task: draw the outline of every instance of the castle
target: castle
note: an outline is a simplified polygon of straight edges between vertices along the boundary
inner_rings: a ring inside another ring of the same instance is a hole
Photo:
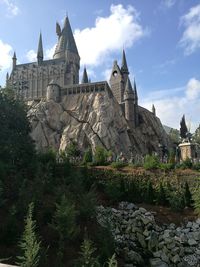
[[[48,100],[52,99],[59,103],[65,94],[69,97],[74,94],[83,94],[110,91],[116,99],[122,108],[123,113],[131,128],[137,127],[139,123],[138,100],[136,85],[135,80],[133,87],[132,87],[129,77],[129,72],[127,64],[125,52],[123,51],[121,68],[117,63],[117,61],[114,62],[110,79],[110,87],[106,81],[91,83],[88,78],[86,68],[84,68],[83,76],[80,84],[79,81],[80,58],[74,38],[68,17],[65,18],[63,29],[62,30],[58,22],[56,25],[56,32],[58,36],[58,40],[52,60],[44,60],[43,55],[42,35],[40,34],[37,55],[37,62],[22,64],[17,64],[16,52],[14,53],[12,71],[10,77],[7,73],[7,85],[15,89],[16,94],[20,95],[25,101],[38,101],[44,99]],[[155,115],[155,109],[153,111]]]

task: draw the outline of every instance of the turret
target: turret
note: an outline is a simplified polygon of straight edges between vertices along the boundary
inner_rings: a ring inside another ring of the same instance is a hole
[[[61,59],[66,61],[66,71],[64,81],[64,85],[75,84],[79,84],[79,80],[80,58],[72,31],[69,21],[68,17],[66,17],[64,23],[63,29],[61,31],[61,27],[57,22],[56,27],[56,32],[58,36],[58,40],[53,58],[56,59]]]
[[[61,89],[59,85],[53,80],[48,84],[47,88],[46,99],[48,101],[52,100],[56,102],[60,102],[61,100]]]
[[[110,78],[110,83],[111,89],[113,93],[113,94],[117,100],[120,105],[123,101],[124,91],[124,83],[122,74],[119,66],[118,65],[117,61],[114,61],[112,70]]]
[[[82,78],[82,82],[80,83],[89,83],[88,77],[86,69],[86,67],[84,67],[83,77]]]
[[[16,53],[14,52],[12,60],[13,60],[13,70],[14,70],[17,64],[17,60]]]
[[[134,90],[132,87],[129,77],[127,79],[127,83],[126,83],[124,96],[125,108],[125,117],[126,119],[129,123],[130,127],[135,128],[138,124],[138,111],[137,96],[137,92],[135,82],[134,83]]]
[[[156,117],[156,110],[154,104],[152,106],[152,112]]]
[[[40,32],[38,47],[37,56],[38,65],[41,65],[43,61],[43,51],[42,36]]]

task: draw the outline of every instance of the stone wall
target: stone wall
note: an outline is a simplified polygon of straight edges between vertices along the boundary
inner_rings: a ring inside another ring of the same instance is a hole
[[[125,260],[125,267],[147,266],[154,267],[200,267],[200,218],[195,222],[188,222],[186,225],[178,227],[174,224],[159,226],[156,223],[152,212],[148,212],[143,208],[139,208],[131,203],[121,202],[118,208],[105,208],[102,206],[98,207],[97,214],[98,212],[97,219],[100,225],[104,227],[109,223],[116,245],[116,251],[117,255]]]

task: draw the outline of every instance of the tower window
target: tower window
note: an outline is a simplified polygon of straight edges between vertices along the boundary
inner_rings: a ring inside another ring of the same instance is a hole
[[[115,72],[114,70],[113,75],[115,78],[118,74],[118,72],[116,71]]]

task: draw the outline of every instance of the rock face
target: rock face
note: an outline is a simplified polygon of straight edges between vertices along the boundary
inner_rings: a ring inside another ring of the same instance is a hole
[[[151,212],[147,212],[144,208],[138,208],[134,204],[125,202],[120,202],[118,209],[110,208],[105,208],[102,206],[98,207],[97,212],[97,219],[100,225],[104,227],[109,223],[116,245],[116,253],[125,260],[127,267],[139,266],[162,267],[189,267],[191,266],[196,267],[200,266],[200,218],[195,222],[188,222],[186,226],[177,227],[173,224],[165,225],[161,227],[157,225]]]
[[[77,142],[81,151],[90,146],[93,150],[98,146],[102,146],[108,150],[110,150],[116,155],[122,152],[129,157],[131,148],[134,154],[145,154],[151,151],[157,151],[159,142],[166,144],[168,143],[167,136],[161,124],[159,119],[155,117],[152,113],[143,108],[139,108],[140,125],[135,129],[130,129],[128,123],[124,117],[122,109],[116,100],[109,91],[95,93],[81,94],[66,96],[62,99],[62,102],[58,103],[52,100],[29,103],[30,107],[28,114],[32,127],[32,136],[36,143],[37,148],[41,150],[51,146],[57,150],[64,150],[72,140]]]

